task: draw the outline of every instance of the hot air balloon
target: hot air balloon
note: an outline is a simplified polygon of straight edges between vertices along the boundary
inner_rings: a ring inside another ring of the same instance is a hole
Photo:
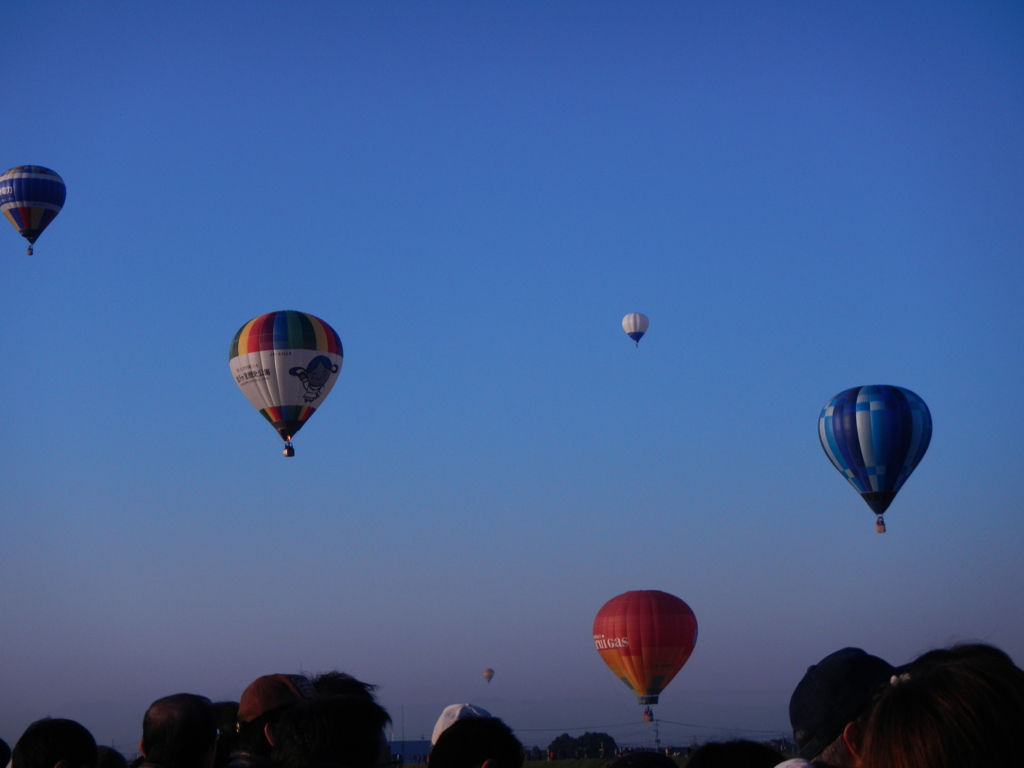
[[[625,333],[635,342],[637,347],[639,341],[649,328],[649,320],[647,316],[641,313],[630,313],[625,316],[622,321],[622,326]]]
[[[483,669],[482,675],[487,682],[490,683],[494,676],[494,670],[490,668]]]
[[[845,390],[830,400],[821,411],[818,427],[820,442],[827,456],[876,514],[876,531],[885,533],[884,514],[898,492],[925,454],[932,435],[932,421],[928,407],[916,393],[902,387],[887,385],[871,385]]]
[[[229,350],[229,365],[236,382],[247,398],[271,424],[285,441],[284,456],[295,456],[291,440],[328,395],[335,383],[343,361],[342,344],[336,332],[325,322],[311,315],[291,310],[263,314],[244,324],[234,337]]]
[[[621,680],[637,695],[638,704],[645,706],[658,703],[659,695],[685,664],[694,649],[698,630],[695,615],[684,601],[667,593],[654,590],[629,591],[608,601],[600,610],[594,620],[593,635],[595,645],[602,659]]]
[[[34,242],[62,209],[66,196],[66,185],[56,172],[42,166],[26,165],[12,168],[0,176],[0,209],[10,222],[29,243],[27,254],[32,256]]]

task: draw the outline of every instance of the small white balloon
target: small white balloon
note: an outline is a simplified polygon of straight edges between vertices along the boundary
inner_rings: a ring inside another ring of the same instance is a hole
[[[625,316],[622,321],[622,326],[624,331],[638,346],[638,342],[648,329],[649,325],[649,320],[647,316],[641,313],[630,313]]]

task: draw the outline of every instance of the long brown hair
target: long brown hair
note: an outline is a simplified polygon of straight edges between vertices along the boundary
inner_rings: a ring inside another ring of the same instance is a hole
[[[951,649],[928,652],[906,668],[900,669],[875,703],[867,722],[861,753],[863,768],[964,768],[1024,765],[1024,674],[1003,651],[986,645],[962,645]]]

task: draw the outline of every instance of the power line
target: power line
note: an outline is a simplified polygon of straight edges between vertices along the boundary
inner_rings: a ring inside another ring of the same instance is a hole
[[[772,734],[787,733],[776,729],[769,730],[765,729],[756,729],[729,727],[707,726],[695,724],[670,721],[657,718],[658,722],[666,723],[674,725],[696,728],[713,730],[732,731],[748,733],[763,733]]]
[[[623,727],[632,725],[636,725],[636,721],[630,723],[626,723],[609,725],[597,725],[584,727],[570,728],[541,728],[525,729],[515,728],[516,733],[517,732],[559,731],[582,730],[588,730],[602,728],[610,728]]]
[[[786,732],[775,729],[759,729],[713,726],[671,721],[657,718],[657,722],[668,724],[693,728],[731,732],[778,734]],[[569,728],[538,728],[526,729],[516,728],[515,732],[535,732],[558,731],[566,732],[573,731],[591,731],[597,729],[626,727],[640,725],[635,721],[627,723],[585,726]]]

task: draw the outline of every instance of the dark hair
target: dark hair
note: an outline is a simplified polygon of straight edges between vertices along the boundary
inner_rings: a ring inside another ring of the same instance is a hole
[[[283,711],[272,731],[274,742],[271,759],[282,768],[294,768],[327,763],[344,768],[376,768],[383,740],[383,728],[391,720],[384,708],[363,696],[342,696],[302,700]]]
[[[1020,737],[1024,730],[1024,674],[1004,652],[987,645],[965,645],[946,650],[929,652],[905,668],[901,668],[877,701],[867,721],[861,755],[864,768],[973,768],[1020,764]]]
[[[456,721],[441,733],[430,752],[430,768],[475,768],[488,759],[496,761],[499,768],[520,768],[523,763],[523,747],[512,731],[501,719],[492,717],[464,717]]]
[[[142,748],[148,762],[159,764],[163,768],[196,768],[208,756],[215,745],[217,737],[217,727],[214,710],[208,698],[193,694],[181,693],[159,699],[151,704],[144,717],[143,726]]]
[[[12,754],[14,768],[52,768],[62,760],[67,760],[69,768],[93,768],[96,758],[96,746],[92,735],[80,724],[72,720],[46,718],[32,723],[17,741]]]
[[[238,722],[236,726],[236,751],[251,753],[269,759],[271,754],[271,744],[266,740],[265,731],[265,725],[276,723],[280,716],[289,707],[280,707],[269,711],[247,722]]]
[[[659,752],[643,751],[634,751],[608,762],[605,768],[678,768],[678,764],[668,756]]]
[[[2,739],[0,739],[0,764],[6,766],[11,757],[11,750],[7,743]]]
[[[213,768],[223,768],[230,760],[230,755],[237,749],[238,736],[236,723],[239,703],[234,701],[223,701],[212,704],[219,736],[217,742]]]
[[[104,746],[97,746],[96,768],[128,768],[128,764],[126,758],[118,751],[112,747]]]
[[[727,742],[709,742],[704,744],[692,755],[687,764],[687,768],[773,768],[785,759],[783,755],[766,745],[746,740],[735,740]]]
[[[377,701],[374,692],[378,686],[360,681],[351,675],[337,670],[318,674],[310,678],[314,689],[320,696],[362,696],[371,701]]]

